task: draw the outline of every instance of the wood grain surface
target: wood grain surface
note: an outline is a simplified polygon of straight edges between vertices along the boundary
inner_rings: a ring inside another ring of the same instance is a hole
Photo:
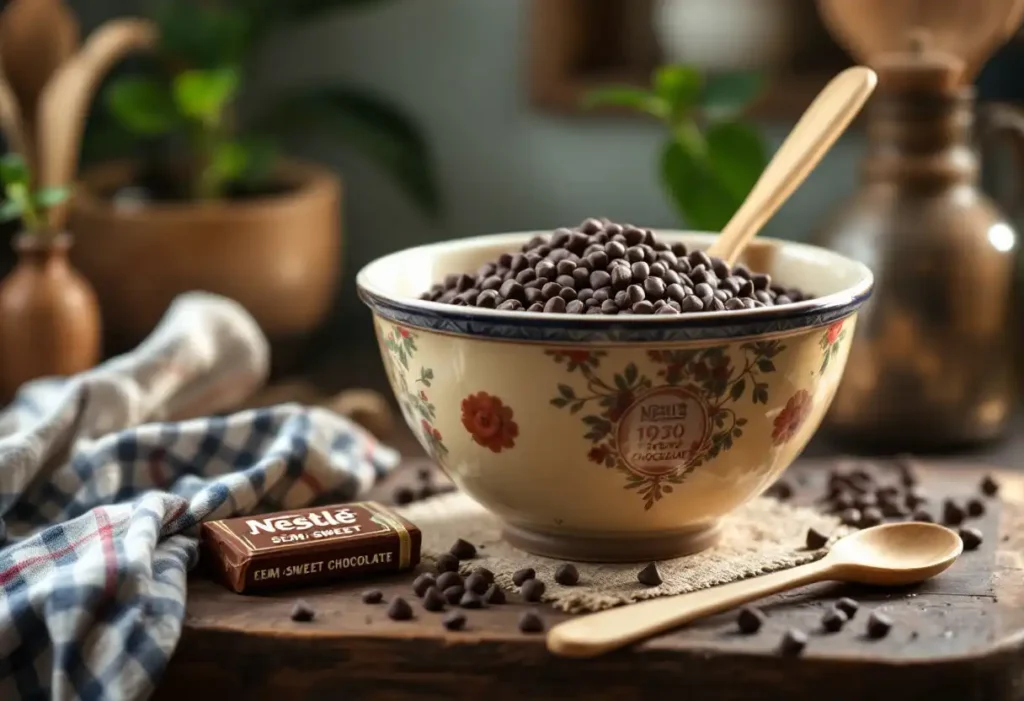
[[[778,595],[762,602],[769,621],[757,636],[741,636],[735,631],[734,613],[719,615],[622,651],[590,660],[557,659],[545,650],[543,637],[520,634],[515,625],[525,606],[513,597],[509,604],[467,613],[469,623],[465,632],[447,633],[440,624],[440,615],[426,612],[415,601],[416,620],[401,623],[388,620],[385,605],[365,605],[358,595],[372,583],[359,582],[258,597],[236,595],[197,574],[191,582],[183,639],[154,699],[226,699],[305,701],[315,699],[641,699],[669,694],[690,700],[715,699],[1016,699],[1024,695],[1024,476],[1000,473],[1003,498],[972,524],[984,531],[984,543],[935,580],[907,590],[880,590],[828,583]],[[965,497],[977,493],[978,482],[989,470],[979,467],[942,465],[924,470],[924,488],[933,495]],[[791,468],[788,478],[797,485],[797,500],[808,503],[820,494],[827,465],[808,459]],[[823,612],[840,596],[852,596],[863,604],[856,617],[839,634],[823,634],[818,623]],[[788,627],[807,630],[811,641],[800,659],[781,658],[776,647]],[[865,620],[872,609],[884,610],[896,623],[889,637],[875,641],[864,636]],[[414,601],[409,587],[413,573],[373,582],[389,598],[399,594]],[[300,595],[318,611],[313,623],[292,623],[288,612]],[[542,615],[549,626],[567,616],[541,606]],[[408,470],[393,479],[409,480]],[[395,481],[380,488],[389,494]]]

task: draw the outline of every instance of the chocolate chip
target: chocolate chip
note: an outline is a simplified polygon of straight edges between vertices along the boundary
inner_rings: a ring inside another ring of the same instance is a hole
[[[943,523],[947,525],[954,526],[960,525],[964,521],[965,513],[963,509],[952,499],[946,499],[943,503]]]
[[[506,603],[506,596],[504,590],[500,588],[497,584],[492,584],[487,590],[484,595],[484,601],[489,604],[502,604]]]
[[[968,515],[973,518],[977,518],[984,515],[986,508],[984,503],[981,499],[975,498],[971,498],[966,505],[966,510]]]
[[[459,538],[452,545],[449,550],[449,553],[460,560],[470,559],[476,557],[477,551],[476,547],[474,545],[463,539]]]
[[[413,489],[407,486],[403,486],[395,489],[392,495],[393,502],[398,505],[405,505],[411,503],[415,500],[415,493]]]
[[[963,547],[965,551],[971,551],[976,549],[983,543],[983,536],[980,530],[975,528],[961,528],[958,532],[963,543]]]
[[[442,573],[437,577],[436,586],[443,591],[452,586],[460,586],[464,584],[462,578],[457,572],[451,571],[447,571]]]
[[[853,599],[848,597],[843,597],[836,602],[835,607],[838,610],[846,614],[848,619],[852,619],[855,615],[859,608],[859,603]]]
[[[494,573],[488,569],[484,567],[477,567],[472,570],[471,575],[478,575],[484,578],[489,584],[494,582]]]
[[[448,631],[459,631],[464,628],[467,620],[465,614],[459,611],[449,611],[442,619],[442,624]]]
[[[387,610],[388,617],[396,621],[410,620],[413,616],[413,610],[409,603],[402,597],[395,597],[391,602]]]
[[[444,589],[443,592],[444,597],[449,604],[458,604],[465,592],[463,585],[453,585]]]
[[[639,583],[651,587],[660,585],[663,581],[656,562],[651,562],[638,572],[637,579]]]
[[[483,607],[483,601],[480,596],[480,595],[472,591],[467,590],[463,594],[458,603],[461,608],[468,609],[478,609]]]
[[[378,589],[372,589],[363,592],[361,597],[364,604],[380,604],[383,600],[383,592]]]
[[[807,635],[802,631],[795,629],[790,629],[784,634],[780,643],[780,652],[783,656],[794,657],[801,655],[807,644],[808,640]]]
[[[476,594],[482,594],[486,592],[490,584],[486,577],[479,574],[471,574],[466,580],[464,585],[467,590]]]
[[[459,559],[451,553],[443,553],[436,559],[436,567],[439,573],[450,572],[457,572],[459,568]]]
[[[426,573],[417,576],[412,585],[413,590],[417,596],[422,597],[424,596],[428,588],[435,585],[436,581],[433,575]]]
[[[932,523],[935,521],[934,517],[930,511],[923,509],[917,509],[912,513],[911,518],[912,521],[921,522]]]
[[[1000,486],[998,482],[990,475],[986,475],[982,480],[980,484],[980,489],[983,494],[990,497],[998,494]]]
[[[832,633],[840,631],[849,618],[845,612],[834,607],[825,613],[821,621],[822,629]]]
[[[443,610],[445,606],[446,600],[441,591],[435,585],[428,588],[423,596],[423,606],[427,611],[438,612]]]
[[[554,575],[554,580],[559,584],[567,586],[571,586],[576,585],[579,581],[579,573],[577,569],[574,565],[566,563],[559,566]]]
[[[519,630],[524,633],[539,633],[544,631],[544,624],[542,619],[536,610],[531,609],[524,612],[520,617],[518,623]]]
[[[911,490],[906,493],[904,498],[904,502],[907,508],[911,509],[915,509],[923,504],[927,503],[927,497],[919,491]]]
[[[790,499],[793,495],[793,488],[789,483],[783,480],[779,480],[769,488],[768,495],[782,501]]]
[[[753,634],[758,632],[761,628],[764,622],[765,616],[759,609],[752,607],[744,607],[739,612],[736,619],[738,630],[744,634]]]
[[[869,638],[874,639],[884,638],[890,631],[893,625],[892,621],[889,617],[882,613],[877,611],[872,611],[867,622],[866,631]]]
[[[840,521],[845,525],[853,527],[859,527],[862,519],[861,511],[853,507],[845,510],[840,514]]]
[[[517,586],[521,586],[525,582],[536,577],[536,571],[532,568],[524,568],[514,572],[512,578],[513,583]]]
[[[881,524],[883,520],[883,515],[880,509],[876,507],[870,507],[862,510],[861,519],[859,525],[862,528],[869,528]]]
[[[812,527],[807,530],[805,541],[807,550],[817,550],[823,548],[828,542],[829,536]]]
[[[534,578],[526,580],[521,587],[520,591],[522,596],[525,601],[534,602],[539,602],[545,591],[546,587],[543,581]]]
[[[309,622],[313,620],[315,616],[315,610],[305,601],[300,599],[295,602],[292,608],[290,616],[292,621],[301,622]]]

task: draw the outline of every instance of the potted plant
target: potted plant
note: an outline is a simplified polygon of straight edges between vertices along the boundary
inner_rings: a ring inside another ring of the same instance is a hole
[[[659,168],[662,183],[673,204],[689,227],[699,230],[720,231],[743,202],[767,164],[767,149],[763,138],[754,127],[739,117],[758,95],[762,84],[759,75],[746,72],[733,72],[706,76],[693,67],[685,65],[668,65],[654,71],[651,89],[628,86],[609,86],[591,91],[584,100],[587,106],[606,105],[630,109],[652,116],[664,124],[668,134],[660,155]]]
[[[62,203],[67,197],[67,189],[55,187],[34,189],[30,172],[21,155],[11,153],[0,159],[0,179],[6,200],[0,208],[0,218],[4,221],[21,220],[24,231],[16,237],[14,245],[18,255],[17,265],[0,284],[0,396],[10,398],[24,382],[46,376],[75,374],[94,366],[100,357],[100,315],[95,295],[89,284],[69,263],[67,255],[71,242],[69,235],[55,231],[49,226],[47,214],[49,209]]]
[[[134,160],[106,162],[85,170],[72,203],[71,226],[81,243],[73,258],[97,289],[111,341],[119,347],[137,342],[155,325],[172,299],[184,290],[201,289],[235,298],[252,313],[272,341],[301,338],[317,327],[330,306],[340,263],[339,218],[340,180],[322,166],[283,157],[281,143],[289,133],[321,128],[375,159],[423,212],[436,216],[440,207],[429,150],[416,125],[400,110],[367,89],[337,85],[309,88],[276,97],[258,112],[241,108],[247,65],[272,32],[290,22],[309,21],[333,9],[351,4],[342,0],[174,0],[160,6],[152,19],[158,29],[157,51],[141,70],[119,75],[105,88],[103,104],[116,126],[134,138]]]

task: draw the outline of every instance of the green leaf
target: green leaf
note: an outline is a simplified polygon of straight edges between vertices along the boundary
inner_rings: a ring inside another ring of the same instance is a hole
[[[30,179],[28,167],[21,155],[16,153],[7,153],[0,160],[0,182],[7,187],[17,184],[27,185]]]
[[[716,178],[739,204],[744,200],[763,171],[767,162],[765,143],[759,133],[751,126],[737,122],[725,122],[711,125],[706,132],[707,151],[709,164]]]
[[[690,228],[714,232],[720,231],[743,201],[735,197],[721,184],[709,167],[706,159],[675,138],[667,143],[661,158],[661,172],[663,185]]]
[[[168,87],[155,79],[140,77],[124,77],[111,84],[106,93],[107,106],[116,119],[128,130],[137,134],[151,136],[164,134],[180,125],[180,118]]]
[[[37,206],[45,209],[59,204],[66,200],[70,194],[70,189],[66,187],[46,187],[37,190],[34,197]]]
[[[4,201],[0,208],[0,221],[6,222],[16,220],[22,216],[23,210],[21,203],[13,200]]]
[[[239,179],[249,184],[257,184],[265,182],[270,176],[278,157],[278,148],[270,139],[256,137],[246,137],[239,141],[246,153],[246,165]]]
[[[213,150],[208,168],[213,171],[213,176],[220,182],[235,182],[241,175],[247,166],[248,156],[246,149],[240,142],[234,141],[218,143]]]
[[[228,103],[234,98],[238,90],[240,78],[239,73],[235,68],[228,67],[218,69],[185,71],[175,76],[172,85],[174,101],[181,113],[189,117],[210,125],[217,124],[221,121],[223,112]]]
[[[757,363],[758,370],[766,373],[773,372],[775,369],[774,363],[770,360],[766,358],[761,358]]]
[[[575,399],[575,394],[573,388],[567,385],[563,384],[559,384],[558,388],[560,395],[568,399]]]
[[[601,106],[607,106],[631,109],[654,116],[660,119],[665,118],[669,112],[667,103],[643,89],[626,86],[606,86],[608,87],[597,88],[587,92],[583,99],[583,107],[590,108]]]
[[[745,390],[745,379],[740,379],[733,385],[730,391],[730,395],[731,399],[735,400],[739,400],[742,396]]]
[[[700,95],[699,102],[702,109],[707,116],[714,119],[729,118],[734,117],[748,107],[761,91],[763,83],[762,78],[759,74],[748,72],[735,72],[712,75],[707,78]]]
[[[279,102],[276,108],[256,123],[260,132],[279,135],[320,127],[327,133],[360,151],[388,173],[409,198],[427,214],[435,216],[441,212],[442,204],[438,188],[433,156],[421,131],[406,113],[373,93],[356,88],[332,87],[296,93]]]
[[[659,68],[655,71],[653,80],[655,94],[667,104],[670,114],[674,119],[684,115],[697,104],[703,82],[703,78],[696,68],[683,65],[667,65]]]

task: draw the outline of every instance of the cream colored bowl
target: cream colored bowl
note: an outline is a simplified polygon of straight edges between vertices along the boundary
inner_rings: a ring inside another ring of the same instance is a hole
[[[866,266],[824,249],[780,240],[758,239],[749,248],[744,262],[783,284],[818,296],[812,300],[779,307],[668,316],[554,315],[460,307],[419,300],[418,296],[447,274],[471,271],[528,241],[536,232],[468,238],[400,251],[369,263],[356,278],[360,294],[373,311],[375,328],[390,381],[407,422],[425,448],[460,488],[503,520],[509,541],[533,553],[574,560],[635,561],[679,556],[713,544],[719,519],[766,489],[806,446],[834,397],[848,355],[858,307],[869,297],[874,279]],[[661,239],[706,249],[712,235],[658,231]]]

